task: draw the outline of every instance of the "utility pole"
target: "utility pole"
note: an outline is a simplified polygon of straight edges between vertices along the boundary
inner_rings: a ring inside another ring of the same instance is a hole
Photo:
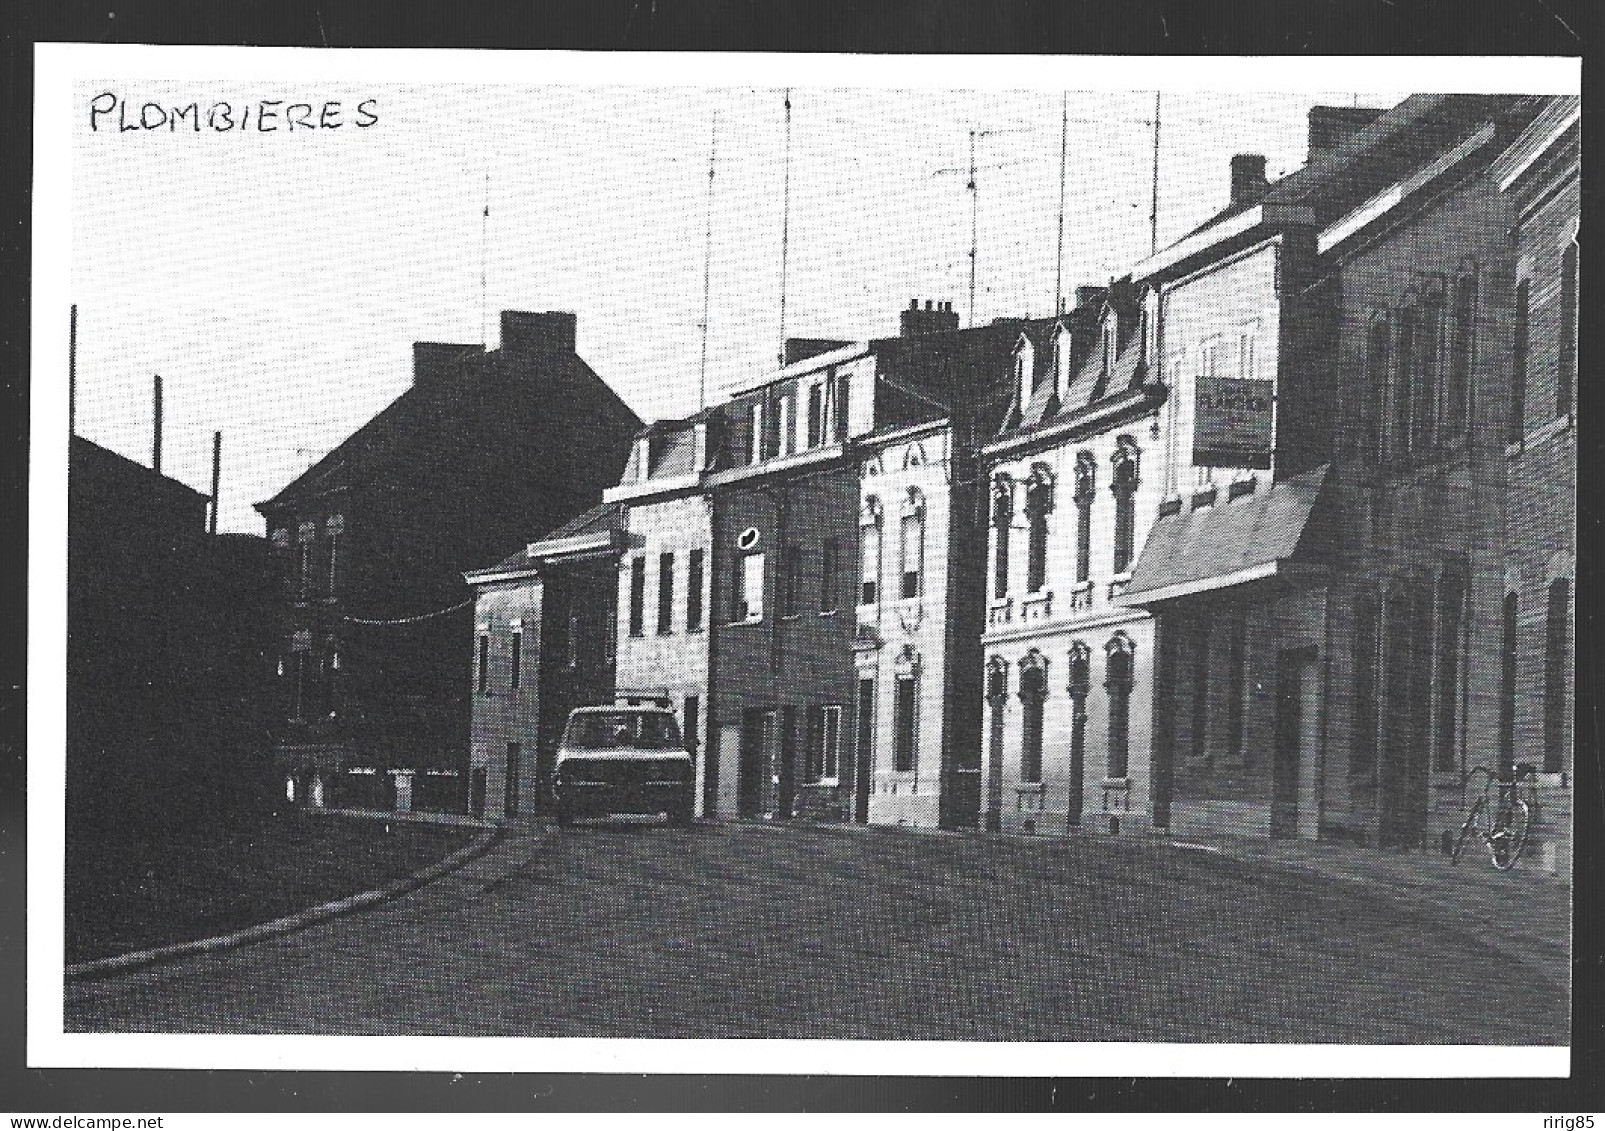
[[[76,373],[77,305],[73,304],[70,310],[69,353],[69,435],[75,435]]]
[[[975,303],[978,237],[978,204],[976,158],[976,131],[972,128],[969,133],[969,168],[967,188],[971,196],[971,239],[969,251],[969,297],[968,326],[975,325]]]
[[[153,442],[152,469],[159,474],[161,470],[163,413],[163,383],[160,375],[155,375],[153,387]]]
[[[1158,241],[1157,226],[1159,179],[1160,129],[1161,92],[1156,91],[1153,125],[1153,163],[1150,223],[1151,231],[1151,254],[1157,252]]]
[[[485,175],[485,193],[482,217],[481,258],[481,314],[482,346],[488,349],[488,272],[487,267],[488,245],[488,229],[490,177],[488,170]]]
[[[716,109],[713,115],[708,172],[704,274],[704,299],[701,324],[701,358],[699,372],[699,411],[706,409],[707,399],[706,377],[711,291],[711,267],[713,220],[712,212],[715,169],[718,115]]]
[[[1056,273],[1054,308],[1056,316],[1064,312],[1063,288],[1062,284],[1065,204],[1067,165],[1068,93],[1062,92],[1061,143],[1057,234]]]
[[[211,488],[211,506],[208,535],[215,538],[217,534],[219,503],[222,431],[214,431]]]
[[[785,124],[785,143],[783,197],[783,220],[780,305],[780,345],[777,359],[783,368],[785,361],[787,280],[789,249],[789,215],[791,148],[791,113],[792,107],[789,86],[784,94]]]

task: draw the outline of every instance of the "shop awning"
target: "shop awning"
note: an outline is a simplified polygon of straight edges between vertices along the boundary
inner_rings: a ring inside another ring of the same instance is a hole
[[[1214,505],[1160,517],[1150,532],[1127,587],[1115,600],[1119,604],[1145,606],[1285,575],[1289,561],[1298,552],[1328,474],[1328,466],[1323,465],[1262,490]]]

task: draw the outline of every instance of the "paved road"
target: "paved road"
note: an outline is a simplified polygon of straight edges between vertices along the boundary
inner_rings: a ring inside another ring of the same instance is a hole
[[[393,903],[272,941],[68,988],[67,1026],[76,1031],[578,1036],[1481,1043],[1565,1043],[1567,994],[1546,969],[1517,962],[1429,900],[1392,898],[1382,889],[1256,860],[1100,839],[1020,840],[797,826],[620,824],[523,831],[462,871]]]

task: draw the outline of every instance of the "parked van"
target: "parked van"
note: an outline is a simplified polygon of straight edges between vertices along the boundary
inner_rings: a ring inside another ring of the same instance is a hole
[[[674,713],[663,706],[586,706],[572,711],[556,754],[552,785],[554,811],[559,824],[568,825],[576,818],[621,814],[665,813],[672,824],[689,824],[694,812],[695,770]]]

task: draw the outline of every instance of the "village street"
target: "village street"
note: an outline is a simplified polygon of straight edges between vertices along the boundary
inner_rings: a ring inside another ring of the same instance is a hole
[[[1559,1044],[1567,1039],[1567,892],[1549,877],[1446,864],[1339,847],[1323,874],[1320,846],[1306,863],[1094,838],[1001,838],[800,825],[617,823],[560,830],[524,823],[469,866],[394,902],[262,943],[67,986],[66,1025],[72,1031],[559,1036]],[[1502,907],[1516,925],[1507,933],[1494,925]]]

